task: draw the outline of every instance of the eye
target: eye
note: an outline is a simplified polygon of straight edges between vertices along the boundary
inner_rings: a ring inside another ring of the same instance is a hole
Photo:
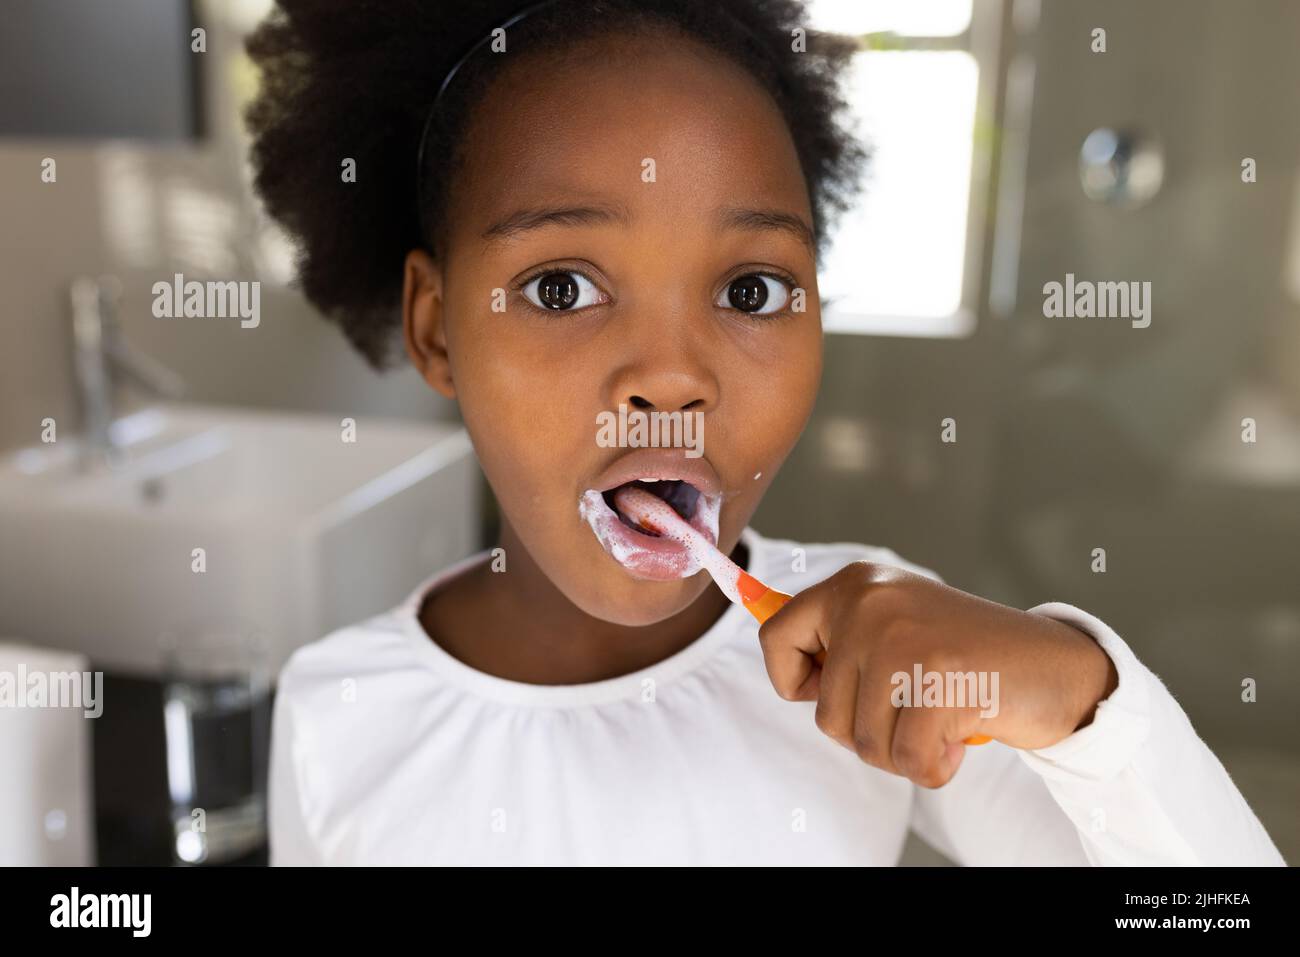
[[[574,311],[598,303],[600,294],[596,286],[581,273],[564,269],[549,269],[524,282],[521,293],[532,305],[551,311]]]
[[[774,275],[763,273],[754,273],[738,277],[729,283],[716,305],[722,308],[733,308],[745,313],[757,315],[769,315],[784,309],[790,298],[788,281]]]

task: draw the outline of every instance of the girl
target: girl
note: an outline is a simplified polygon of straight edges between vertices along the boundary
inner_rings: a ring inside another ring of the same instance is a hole
[[[300,244],[302,287],[377,369],[391,361],[395,339],[432,389],[456,400],[502,517],[498,547],[431,576],[398,608],[299,649],[280,674],[272,743],[271,854],[273,864],[896,864],[909,828],[958,862],[982,864],[1281,864],[1277,849],[1164,685],[1101,620],[1063,603],[1016,610],[958,591],[886,549],[854,544],[806,545],[763,538],[747,523],[807,421],[818,389],[823,348],[815,269],[834,215],[846,207],[865,152],[842,131],[837,83],[851,49],[808,31],[796,0],[553,0],[536,5],[284,0],[248,43],[265,83],[249,114],[259,194]],[[680,547],[635,528],[618,510],[613,493],[629,483],[652,490],[755,577],[797,597],[759,629]],[[696,417],[700,449],[611,447],[600,419],[610,413]],[[955,698],[956,676],[994,696]]]

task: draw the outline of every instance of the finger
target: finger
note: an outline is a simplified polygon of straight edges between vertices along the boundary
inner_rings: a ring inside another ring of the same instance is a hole
[[[969,720],[963,712],[967,709],[920,707],[901,708],[892,743],[892,760],[900,773],[922,787],[940,788],[951,780],[964,758],[965,747],[962,742]]]
[[[860,677],[854,729],[854,750],[862,761],[891,773],[899,774],[892,757],[892,742],[900,710],[892,704],[890,674],[868,659],[860,664]]]
[[[799,701],[819,701],[821,679],[824,669],[825,652],[820,652],[822,660],[818,661],[790,700]]]
[[[841,654],[829,653],[821,669],[820,686],[814,718],[816,725],[821,731],[846,748],[853,750],[856,706],[858,696],[859,672],[857,662]]]
[[[787,700],[809,700],[807,684],[817,668],[813,656],[828,645],[824,620],[824,595],[817,585],[795,596],[759,628],[759,638],[770,680],[780,696]]]

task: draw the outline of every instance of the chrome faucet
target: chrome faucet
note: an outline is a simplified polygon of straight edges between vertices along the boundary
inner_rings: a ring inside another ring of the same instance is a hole
[[[117,320],[117,305],[121,297],[121,282],[112,276],[94,278],[83,276],[72,281],[70,288],[75,373],[84,428],[84,440],[81,467],[87,470],[103,464],[112,466],[120,461],[120,452],[113,439],[115,372],[124,375],[152,393],[170,398],[180,398],[185,392],[183,380],[174,372],[130,345],[123,335]]]

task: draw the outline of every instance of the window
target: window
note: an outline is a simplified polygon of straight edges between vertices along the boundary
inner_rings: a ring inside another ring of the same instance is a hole
[[[841,218],[819,272],[825,330],[831,332],[915,336],[965,336],[973,329],[975,312],[965,275],[975,262],[970,200],[984,184],[973,183],[972,171],[977,161],[976,134],[981,95],[980,66],[971,46],[973,0],[810,0],[813,29],[855,36],[861,49],[843,86],[852,108],[854,130],[874,151],[857,204]]]

